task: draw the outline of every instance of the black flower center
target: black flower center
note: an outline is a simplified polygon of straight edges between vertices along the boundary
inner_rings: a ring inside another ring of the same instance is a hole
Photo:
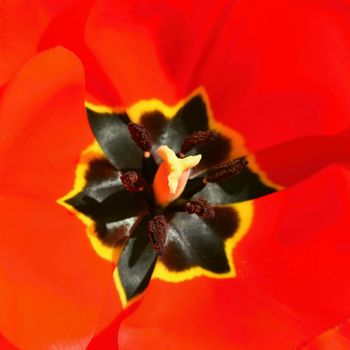
[[[178,174],[180,181],[183,176],[181,173],[182,169],[176,169],[177,164],[193,158],[192,156],[186,158],[186,154],[197,147],[212,143],[218,137],[218,133],[210,130],[196,131],[187,137],[181,146],[179,155],[180,159],[170,150],[169,160],[165,159],[163,164],[168,167],[164,170],[161,166],[157,166],[156,160],[153,156],[151,152],[153,144],[150,133],[145,126],[130,122],[128,125],[130,136],[144,154],[143,166],[141,172],[131,171],[122,172],[120,177],[122,185],[128,192],[133,193],[140,192],[147,206],[148,215],[152,217],[148,222],[148,236],[153,248],[159,255],[163,254],[167,240],[166,239],[168,228],[167,222],[170,221],[176,212],[186,212],[197,215],[205,219],[211,219],[215,217],[215,211],[208,201],[203,198],[198,198],[195,200],[190,200],[185,197],[181,197],[182,191],[186,188],[184,183],[183,185],[176,183],[173,192],[178,195],[173,196],[169,187],[174,172]],[[203,175],[197,176],[201,181],[195,191],[199,191],[209,183],[215,183],[229,178],[240,173],[247,166],[247,161],[242,158],[229,161],[210,169]],[[165,202],[165,206],[163,199],[169,191],[169,198]],[[160,191],[156,192],[153,189],[160,186]],[[158,192],[161,192],[161,199],[156,197]],[[177,190],[181,186],[181,193]],[[148,175],[143,177],[143,172]],[[189,172],[189,169],[182,172]],[[187,182],[187,175],[184,181]],[[161,184],[156,184],[158,180]],[[168,160],[169,164],[165,164]],[[194,165],[198,165],[196,161]]]
[[[250,200],[275,191],[273,187],[264,183],[259,175],[240,153],[234,158],[236,141],[233,137],[209,118],[206,103],[202,95],[198,94],[191,98],[171,116],[165,115],[162,110],[155,108],[140,114],[136,120],[127,113],[101,112],[88,107],[87,113],[90,124],[97,141],[103,152],[85,161],[81,182],[85,184],[73,195],[65,198],[65,202],[72,208],[87,217],[93,222],[96,235],[105,246],[116,247],[121,251],[117,265],[118,277],[127,301],[142,292],[147,286],[156,266],[161,265],[166,274],[180,275],[195,268],[210,274],[229,276],[232,269],[232,252],[229,243],[239,231],[243,222],[235,203]],[[186,157],[201,154],[202,157],[198,165],[189,171],[184,188],[168,201],[162,202],[155,190],[155,182],[163,162],[156,150],[166,145],[173,151],[179,161],[186,161]]]

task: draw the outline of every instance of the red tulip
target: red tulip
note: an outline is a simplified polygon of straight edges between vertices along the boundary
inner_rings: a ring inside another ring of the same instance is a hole
[[[262,349],[348,349],[350,342],[348,329],[350,288],[349,187],[350,130],[349,77],[349,5],[346,0],[248,1],[192,2],[178,1],[53,1],[39,0],[32,4],[18,0],[0,4],[0,119],[1,123],[0,156],[2,163],[0,188],[2,192],[0,250],[0,349],[6,349],[134,349]],[[62,198],[72,190],[81,154],[93,141],[83,101],[127,112],[141,100],[157,99],[169,107],[188,100],[199,87],[206,93],[214,119],[244,138],[244,155],[259,166],[261,179],[281,186],[284,190],[244,202],[254,213],[245,234],[227,258],[234,263],[234,274],[221,279],[218,274],[201,272],[189,280],[167,277],[156,271],[146,291],[138,301],[125,309],[113,277],[116,262],[100,258],[87,238],[86,227],[73,213],[62,206]]]

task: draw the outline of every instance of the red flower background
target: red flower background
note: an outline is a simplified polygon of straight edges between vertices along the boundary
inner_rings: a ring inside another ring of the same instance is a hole
[[[350,2],[346,0],[261,1],[253,0],[219,1],[141,1],[5,0],[0,3],[0,157],[1,161],[0,306],[0,349],[181,349],[325,349],[350,349],[349,319],[350,315],[350,128]],[[55,201],[70,190],[80,152],[93,141],[84,110],[84,100],[109,106],[128,106],[142,99],[158,98],[171,106],[201,85],[208,93],[215,118],[238,131],[270,179],[286,187],[283,191],[254,200],[254,219],[250,230],[233,253],[238,275],[235,279],[211,279],[203,277],[176,284],[153,280],[141,301],[123,312],[112,278],[114,265],[97,257],[86,238],[84,225]]]

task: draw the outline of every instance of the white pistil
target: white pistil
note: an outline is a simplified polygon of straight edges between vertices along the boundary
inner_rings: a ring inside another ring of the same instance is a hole
[[[198,165],[201,159],[201,155],[190,156],[183,158],[178,158],[172,149],[166,146],[162,146],[158,148],[158,154],[163,161],[157,171],[153,184],[153,189],[157,203],[163,206],[178,198],[184,190],[190,174],[190,169]]]

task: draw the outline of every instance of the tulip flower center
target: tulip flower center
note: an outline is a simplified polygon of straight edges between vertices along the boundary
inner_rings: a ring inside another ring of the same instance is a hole
[[[199,145],[205,144],[216,139],[218,135],[212,131],[196,131],[185,139],[178,155],[170,148],[166,144],[158,147],[157,152],[161,161],[156,170],[152,184],[148,182],[142,173],[134,171],[128,171],[123,173],[120,178],[123,185],[126,190],[132,193],[144,193],[145,197],[151,205],[150,213],[152,217],[148,222],[148,231],[149,239],[154,249],[159,255],[163,254],[166,241],[166,237],[168,228],[166,215],[173,209],[167,207],[175,207],[181,211],[186,211],[190,214],[195,214],[206,219],[211,219],[215,217],[215,212],[213,207],[205,199],[200,198],[190,201],[184,201],[179,198],[184,191],[190,177],[191,169],[195,168],[201,160],[202,154],[186,156],[187,153],[195,148]],[[209,183],[220,181],[239,173],[244,169],[246,162],[244,159],[237,159],[225,163],[209,171],[199,184],[200,189]],[[131,137],[135,143],[143,152],[144,158],[151,161],[152,148],[152,142],[149,131],[144,126],[129,122],[128,129]]]
[[[124,306],[130,300],[144,291],[152,276],[171,282],[177,282],[199,276],[226,278],[235,276],[232,250],[247,231],[253,216],[251,199],[274,192],[275,188],[263,182],[253,162],[247,166],[247,159],[242,155],[250,153],[242,146],[242,140],[237,133],[212,119],[205,93],[197,93],[173,106],[168,106],[157,100],[141,101],[125,110],[116,111],[106,107],[87,104],[87,117],[97,142],[83,151],[77,168],[74,189],[58,202],[82,219],[87,228],[87,234],[95,251],[104,259],[117,263],[114,277]]]

